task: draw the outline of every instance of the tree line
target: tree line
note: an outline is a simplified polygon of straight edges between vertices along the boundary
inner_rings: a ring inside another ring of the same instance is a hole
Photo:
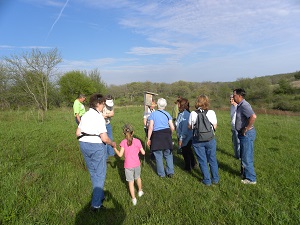
[[[100,71],[97,69],[90,71],[68,71],[63,73],[58,70],[58,66],[62,61],[61,55],[57,49],[53,49],[45,51],[38,49],[33,49],[29,52],[26,52],[19,55],[12,55],[8,57],[4,57],[0,62],[0,107],[2,110],[9,109],[24,109],[33,107],[43,112],[56,107],[71,106],[79,93],[83,93],[88,96],[95,92],[112,95],[117,105],[125,106],[132,105],[143,105],[144,99],[143,95],[144,91],[150,91],[158,94],[158,97],[163,97],[167,99],[168,103],[172,106],[177,97],[181,96],[189,99],[192,107],[196,97],[200,94],[205,94],[209,96],[211,100],[212,107],[217,108],[229,107],[229,96],[234,88],[244,88],[247,93],[246,99],[255,107],[259,108],[284,110],[300,112],[300,71],[290,73],[251,78],[240,78],[233,82],[195,82],[179,81],[172,83],[158,83],[149,81],[143,82],[135,82],[119,85],[107,85],[101,77]]]

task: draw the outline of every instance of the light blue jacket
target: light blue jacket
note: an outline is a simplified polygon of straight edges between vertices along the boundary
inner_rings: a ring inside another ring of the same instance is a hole
[[[193,132],[192,130],[188,128],[188,123],[190,114],[191,113],[186,110],[182,111],[184,112],[179,113],[176,122],[177,126],[176,130],[177,134],[177,136],[182,143],[182,147],[187,145],[190,140],[192,140]]]

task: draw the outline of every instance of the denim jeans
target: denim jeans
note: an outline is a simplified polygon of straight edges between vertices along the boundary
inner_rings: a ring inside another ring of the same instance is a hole
[[[100,207],[104,198],[104,185],[106,177],[106,172],[107,166],[106,161],[107,155],[105,147],[106,146],[102,143],[95,143],[81,142],[80,140],[80,148],[85,160],[87,168],[88,168],[90,174],[91,182],[92,180],[93,191],[91,205],[96,208]]]
[[[249,180],[252,181],[256,181],[256,174],[254,170],[254,141],[256,137],[256,132],[255,128],[251,129],[252,130],[247,131],[245,136],[239,134],[238,137],[240,141],[240,145],[241,161],[242,165],[244,169],[243,174],[244,178]]]
[[[218,183],[220,179],[218,173],[218,165],[216,155],[216,142],[215,138],[211,140],[206,142],[199,142],[193,139],[193,146],[198,159],[199,165],[203,175],[203,180],[202,182],[206,185],[211,185],[213,181],[213,183],[217,184]],[[209,164],[210,170],[209,172],[208,164]]]
[[[240,142],[238,136],[238,132],[235,130],[231,130],[232,132],[232,141],[234,149],[234,154],[235,158],[240,159]]]
[[[157,172],[160,177],[165,177],[167,173],[167,175],[174,174],[173,156],[172,151],[168,149],[164,150],[161,150],[153,151],[153,153],[155,156],[156,164],[157,168]],[[166,162],[166,171],[165,171],[163,162],[163,158],[165,158]]]
[[[113,141],[113,138],[112,127],[110,123],[106,125],[107,133],[108,137]],[[106,145],[107,153],[107,157],[109,156],[113,156],[115,155],[114,148],[113,150],[112,146],[108,145]]]

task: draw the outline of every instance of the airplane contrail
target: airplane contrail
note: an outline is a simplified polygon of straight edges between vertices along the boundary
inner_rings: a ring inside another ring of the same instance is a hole
[[[48,33],[46,40],[46,42],[55,25],[57,23],[61,16],[63,12],[69,1],[70,0],[67,0],[65,3],[58,16],[52,25],[51,28]]]

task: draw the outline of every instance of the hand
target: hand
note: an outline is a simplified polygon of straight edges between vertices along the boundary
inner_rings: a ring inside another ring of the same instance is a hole
[[[242,131],[242,135],[245,136],[246,136],[246,132],[248,131],[247,127],[244,127]]]
[[[148,139],[147,141],[147,145],[149,148],[151,144],[151,140]]]
[[[112,142],[111,145],[113,148],[116,148],[116,142]]]
[[[178,147],[181,148],[182,144],[182,141],[179,141],[178,143]]]

